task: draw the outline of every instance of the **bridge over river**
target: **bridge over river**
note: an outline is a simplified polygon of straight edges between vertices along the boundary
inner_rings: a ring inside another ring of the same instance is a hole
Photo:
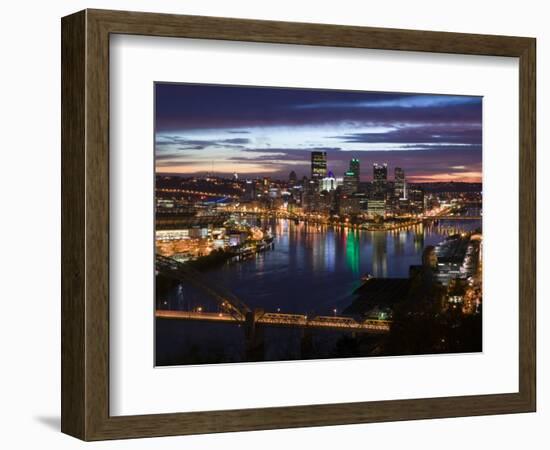
[[[174,280],[189,284],[201,290],[214,299],[220,308],[220,312],[171,310],[157,309],[155,314],[158,319],[213,322],[239,326],[244,329],[247,360],[262,360],[264,327],[298,328],[305,331],[316,330],[348,331],[354,333],[384,334],[390,331],[391,321],[385,320],[357,320],[353,317],[345,316],[309,316],[301,314],[293,314],[277,312],[267,312],[262,309],[252,309],[239,298],[222,286],[214,285],[199,272],[187,265],[170,258],[156,254],[156,267],[157,273]]]
[[[196,270],[171,258],[156,254],[156,271],[169,278],[188,283],[202,290],[217,302],[222,312],[189,311],[156,309],[156,317],[168,319],[221,322],[239,325],[248,324],[269,326],[320,329],[346,330],[365,333],[384,333],[390,330],[391,321],[386,320],[371,320],[357,321],[354,317],[344,316],[314,316],[310,317],[306,315],[275,312],[266,312],[261,309],[253,310],[236,296],[220,285],[214,285]]]

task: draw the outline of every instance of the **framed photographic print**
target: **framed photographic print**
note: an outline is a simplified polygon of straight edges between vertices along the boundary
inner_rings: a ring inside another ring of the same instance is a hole
[[[535,242],[535,38],[526,38],[96,10],[85,10],[62,19],[62,431],[85,440],[95,440],[535,411]]]

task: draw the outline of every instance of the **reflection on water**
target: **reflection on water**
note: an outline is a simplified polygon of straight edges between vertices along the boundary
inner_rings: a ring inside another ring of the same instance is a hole
[[[372,273],[375,277],[384,278],[388,277],[387,262],[387,241],[386,234],[382,232],[373,232],[373,256]]]
[[[359,272],[359,257],[360,249],[359,240],[357,236],[358,231],[348,231],[346,228],[345,232],[346,246],[346,259],[350,270],[353,274],[357,275]]]
[[[252,308],[262,308],[266,311],[325,315],[344,310],[353,300],[353,292],[360,284],[361,276],[368,273],[378,277],[408,277],[410,265],[419,264],[424,245],[438,245],[446,236],[481,227],[480,221],[474,220],[440,222],[436,225],[418,225],[409,229],[389,232],[372,232],[301,223],[285,220],[269,220],[262,225],[271,227],[275,235],[273,250],[260,253],[248,260],[229,263],[204,273],[212,282],[224,286]],[[202,322],[186,322],[163,320],[156,322],[156,363],[162,365],[241,361],[245,360],[243,329],[239,326]],[[293,359],[304,355],[304,330],[271,328],[265,330],[265,360]],[[202,292],[187,285],[180,285],[163,295],[160,302],[165,309],[193,310],[200,306],[207,311],[215,311],[218,306]],[[331,331],[312,334],[316,357],[331,357],[340,334]]]
[[[229,263],[204,273],[214,282],[225,286],[252,308],[262,308],[266,310],[310,314],[328,314],[335,309],[342,310],[351,303],[353,291],[359,286],[361,276],[368,273],[378,277],[408,277],[410,265],[419,264],[424,245],[435,245],[451,234],[480,227],[480,221],[474,220],[440,222],[436,225],[418,225],[406,230],[387,232],[362,231],[316,224],[297,223],[283,219],[272,219],[262,224],[271,227],[275,234],[274,249],[257,255],[249,260]],[[185,307],[207,303],[208,299],[201,292],[184,293],[179,295],[191,298],[180,300]]]

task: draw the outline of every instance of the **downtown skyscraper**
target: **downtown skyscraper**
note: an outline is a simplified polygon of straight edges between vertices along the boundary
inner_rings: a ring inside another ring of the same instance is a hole
[[[358,159],[354,158],[350,160],[349,169],[344,175],[343,184],[343,189],[346,194],[350,194],[358,192],[359,188],[360,172],[360,163]]]
[[[374,163],[373,166],[373,191],[377,196],[381,196],[385,195],[387,188],[387,165],[385,162],[384,164]]]
[[[353,173],[357,180],[358,184],[360,180],[360,162],[358,159],[354,158],[350,160],[349,171]]]
[[[403,169],[397,166],[394,171],[394,195],[399,199],[406,199],[407,197],[406,192],[406,188],[405,173]]]
[[[319,181],[327,176],[327,157],[326,152],[315,151],[311,153],[311,179],[314,180]]]

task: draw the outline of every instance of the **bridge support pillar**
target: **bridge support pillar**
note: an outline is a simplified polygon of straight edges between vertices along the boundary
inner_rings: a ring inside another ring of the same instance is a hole
[[[245,357],[248,362],[258,361],[263,361],[264,359],[265,342],[264,337],[264,328],[258,325],[257,320],[260,316],[264,314],[264,311],[260,309],[256,309],[246,314],[244,330],[245,330],[245,350],[246,354]]]

